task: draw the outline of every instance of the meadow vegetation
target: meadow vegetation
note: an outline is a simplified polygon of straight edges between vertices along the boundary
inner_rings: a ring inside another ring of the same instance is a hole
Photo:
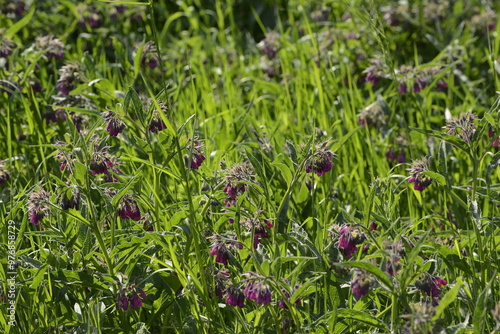
[[[7,333],[498,333],[500,329],[500,173],[500,103],[498,99],[500,31],[498,2],[473,0],[423,0],[409,1],[353,0],[334,1],[150,0],[0,0],[0,255],[0,332]]]

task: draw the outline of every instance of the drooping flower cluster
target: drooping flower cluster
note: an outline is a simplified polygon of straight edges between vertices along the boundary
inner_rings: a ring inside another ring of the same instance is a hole
[[[96,148],[91,157],[89,164],[89,168],[93,175],[106,174],[107,176],[111,170],[112,172],[115,166],[114,158],[107,152],[108,146],[103,147],[99,149],[96,144]]]
[[[229,239],[217,234],[215,234],[209,238],[213,239],[211,247],[210,256],[214,256],[216,257],[215,261],[224,265],[228,265],[228,263],[231,253],[230,249],[236,248],[241,249],[243,248],[243,245],[236,240],[236,237]]]
[[[12,53],[12,50],[16,48],[17,46],[17,44],[13,42],[8,38],[4,37],[2,37],[2,38],[0,41],[0,57],[4,58],[8,58]],[[2,33],[1,29],[0,32],[1,33]]]
[[[110,110],[108,110],[105,114],[104,118],[107,125],[106,128],[110,136],[114,136],[115,137],[124,130],[125,126],[125,123],[119,118],[118,117],[116,113]]]
[[[143,300],[147,300],[147,296],[145,292],[134,284],[127,286],[123,286],[118,292],[116,302],[117,300],[117,307],[125,311],[130,309],[134,310],[138,309],[143,306]]]
[[[141,213],[139,207],[138,208],[137,202],[131,194],[125,194],[121,200],[119,205],[118,206],[118,216],[122,219],[129,219],[136,220],[136,221],[141,219]]]
[[[387,119],[385,114],[378,100],[368,106],[364,109],[358,114],[358,121],[361,126],[371,127],[377,129],[379,129],[387,123]]]
[[[253,171],[247,164],[241,164],[235,166],[227,172],[229,173],[225,178],[227,183],[223,190],[228,196],[224,201],[227,207],[229,207],[235,204],[237,196],[244,193],[248,188],[248,182],[254,183],[255,179]]]
[[[186,168],[193,170],[199,168],[206,159],[203,153],[203,146],[198,137],[193,137],[195,138],[189,139],[189,144],[185,146],[189,154],[185,155],[184,157]]]
[[[25,11],[26,9],[26,5],[25,1],[21,0],[7,0],[6,3],[2,3],[1,9],[3,13],[5,13],[8,17],[12,18],[16,18],[21,16]]]
[[[408,145],[408,142],[405,137],[404,137],[400,135],[395,138],[394,143],[387,150],[385,155],[388,161],[393,162],[401,163],[405,163],[406,161],[406,154],[405,149]]]
[[[262,212],[259,212],[257,216],[252,218],[248,217],[242,217],[240,221],[241,224],[246,227],[249,232],[253,234],[253,245],[256,250],[258,246],[262,241],[262,240],[268,238],[269,235],[267,230],[272,229],[273,225],[271,221],[262,217],[261,218]]]
[[[64,43],[53,35],[48,35],[46,36],[41,36],[36,38],[34,48],[38,51],[44,51],[44,55],[46,56],[48,60],[53,59],[58,60],[62,60],[64,57],[64,50],[65,46]]]
[[[80,190],[77,188],[66,188],[62,190],[62,192],[57,196],[57,200],[60,204],[62,211],[66,211],[71,208],[74,209],[78,210],[80,206]]]
[[[159,64],[160,59],[158,55],[158,51],[154,41],[148,41],[144,46],[142,50],[141,62],[141,66],[147,66],[152,69],[156,68]]]
[[[318,176],[322,176],[331,170],[333,166],[333,159],[335,155],[334,153],[326,149],[328,142],[324,142],[318,146],[316,150],[313,154],[309,159],[305,165],[306,173],[314,173]]]
[[[463,140],[468,144],[470,144],[476,131],[476,127],[474,121],[478,117],[469,111],[465,113],[461,113],[459,117],[454,119],[446,120],[447,125],[442,128],[449,130],[447,132],[448,135],[453,135]]]
[[[368,294],[372,287],[373,283],[371,278],[369,274],[365,271],[357,268],[354,272],[354,276],[351,282],[351,287],[353,294],[355,298],[359,299]]]
[[[73,62],[68,63],[59,70],[60,74],[61,74],[56,87],[63,95],[69,95],[70,91],[74,89],[74,84],[82,78],[81,69],[80,64]]]
[[[159,113],[159,111],[155,110],[154,110],[149,124],[149,128],[150,132],[154,132],[153,133],[161,131],[167,128],[167,127],[164,122]],[[159,100],[157,102],[163,114],[166,114],[169,108],[167,106],[163,101]],[[151,106],[153,104],[152,101],[149,105]]]
[[[248,278],[244,280],[247,284],[243,292],[247,299],[256,301],[257,304],[262,305],[269,304],[271,301],[271,289],[265,278],[252,272],[250,272],[245,274]]]
[[[339,235],[340,235],[338,243],[338,247],[342,254],[347,258],[351,258],[354,253],[358,251],[357,245],[362,244],[366,239],[365,235],[359,231],[356,227],[346,224],[341,227],[339,231]]]
[[[447,285],[447,281],[436,276],[433,276],[425,275],[425,277],[420,279],[415,282],[415,287],[418,287],[417,288],[431,297],[436,297],[438,296],[442,286],[446,286]]]
[[[366,74],[365,82],[370,82],[373,86],[376,86],[384,76],[384,68],[381,60],[379,59],[372,59],[371,61],[370,59],[371,65],[362,72]]]
[[[42,188],[31,193],[28,202],[28,210],[29,218],[30,222],[34,224],[38,228],[43,218],[46,217],[50,210],[49,201],[49,193]]]
[[[431,177],[424,175],[423,172],[429,171],[429,163],[428,158],[424,157],[420,160],[416,160],[412,162],[411,166],[412,167],[406,170],[410,173],[409,183],[414,183],[414,190],[421,191],[425,190],[433,181]]]
[[[82,3],[77,6],[78,11],[81,15],[78,23],[79,29],[83,29],[87,27],[93,28],[97,28],[101,26],[102,20],[102,16],[98,10],[95,6],[90,6]]]
[[[266,55],[269,59],[274,59],[279,51],[281,47],[281,44],[279,40],[280,36],[280,34],[276,32],[271,32],[267,34],[266,38],[261,41],[257,44],[257,47],[260,48],[262,54]]]
[[[425,275],[425,277],[421,278],[415,282],[415,287],[429,296],[432,300],[432,305],[437,306],[439,302],[438,299],[439,294],[442,289],[440,288],[448,284],[446,280],[436,276]]]
[[[278,304],[279,308],[284,309],[288,309],[287,302],[282,298],[284,297],[288,302],[291,302],[291,298],[294,292],[298,290],[301,286],[297,284],[292,288],[289,281],[285,279],[284,282],[288,287],[289,288],[282,288],[281,291],[283,295],[283,297],[280,297]],[[296,298],[295,301],[295,305],[300,307],[302,303],[301,298]]]
[[[243,292],[239,286],[239,284],[235,283],[236,284],[231,284],[226,290],[226,303],[231,306],[236,307],[236,306],[241,308],[245,307],[245,296]]]

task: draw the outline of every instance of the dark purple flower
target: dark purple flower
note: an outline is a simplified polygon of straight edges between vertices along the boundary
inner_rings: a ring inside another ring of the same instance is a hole
[[[58,196],[58,199],[62,210],[65,211],[71,208],[78,210],[80,205],[80,190],[76,189],[72,191],[68,189],[68,190],[64,191],[63,194]]]
[[[416,93],[417,93],[423,90],[427,85],[427,84],[423,79],[419,78],[417,78],[414,83],[413,88],[413,92]]]
[[[433,181],[433,179],[423,174],[423,172],[428,171],[428,166],[429,162],[428,162],[427,158],[423,157],[422,160],[416,160],[412,163],[411,168],[407,169],[411,176],[408,181],[410,183],[414,183],[414,190],[421,191],[425,190]]]
[[[74,87],[71,83],[70,81],[60,79],[57,84],[56,87],[61,93],[62,94],[67,96]]]
[[[43,189],[39,189],[39,190],[32,192],[28,201],[28,209],[30,222],[34,224],[38,228],[42,219],[48,214],[50,209],[49,203],[49,193]]]
[[[242,308],[244,307],[245,296],[244,295],[240,288],[234,284],[230,286],[229,286],[226,291],[226,303],[234,307],[235,306]]]
[[[351,258],[358,249],[357,245],[362,243],[367,239],[364,235],[355,228],[348,225],[346,225],[341,228],[339,232],[340,236],[338,246],[343,255],[347,258]]]
[[[119,119],[115,113],[111,111],[108,111],[105,115],[105,120],[107,124],[106,130],[108,131],[109,135],[115,137],[124,130],[125,126],[125,123]]]
[[[54,59],[57,60],[62,60],[64,57],[64,50],[65,46],[61,40],[52,35],[37,37],[35,43],[35,49],[39,51],[44,51],[46,56],[48,60]]]
[[[42,219],[45,217],[44,213],[40,212],[30,211],[30,213],[29,218],[31,223],[32,223],[38,228]]]
[[[119,294],[117,298],[117,306],[123,310],[128,310],[129,304],[129,302],[127,296],[123,293],[121,294]]]
[[[130,194],[126,194],[122,199],[120,204],[118,207],[118,215],[121,219],[125,219],[140,220],[141,218],[141,213],[136,201]]]
[[[370,61],[372,65],[367,68],[362,72],[367,74],[366,75],[365,81],[370,83],[374,86],[376,86],[382,78],[383,74],[383,66],[382,62],[378,59],[373,59]]]
[[[5,58],[9,57],[12,53],[12,50],[16,48],[17,46],[17,44],[13,42],[8,39],[4,38],[3,40],[0,40],[0,57]]]
[[[261,53],[265,55],[270,59],[274,59],[279,51],[281,47],[279,39],[280,38],[280,34],[276,32],[269,32],[271,33],[267,34],[266,38],[259,42],[257,46],[261,49]]]
[[[437,92],[438,91],[444,91],[447,87],[448,89],[448,87],[447,83],[443,80],[439,80],[436,85]]]
[[[137,294],[133,294],[130,299],[131,299],[131,309],[134,310],[138,309],[139,308],[143,305],[141,297]]]
[[[154,133],[157,132],[161,131],[167,128],[167,127],[164,122],[160,115],[159,111],[154,110],[151,118],[149,126],[149,130]],[[166,114],[169,109],[168,106],[162,101],[160,100],[156,102],[160,108],[162,113]],[[152,102],[150,105],[151,106]]]
[[[319,176],[323,175],[331,170],[333,166],[332,158],[336,155],[330,151],[325,149],[327,145],[327,142],[320,144],[319,146],[314,154],[310,158],[305,165],[306,173],[314,173]]]
[[[201,143],[197,137],[193,137],[195,138],[190,139],[190,143],[186,146],[186,148],[190,153],[191,154],[185,156],[185,161],[186,167],[191,169],[192,170],[199,168],[206,159],[203,153],[203,148]]]
[[[216,262],[224,265],[228,265],[229,256],[229,252],[224,242],[218,242],[213,245],[212,251],[211,249],[210,253],[210,256],[216,256]]]
[[[442,286],[446,286],[447,285],[447,281],[436,276],[434,277],[426,276],[425,278],[418,280],[415,282],[415,286],[420,290],[425,293],[429,296],[434,298],[438,296]]]
[[[160,59],[158,55],[158,51],[154,41],[148,41],[144,46],[142,50],[141,66],[148,66],[152,69],[156,68],[158,66]]]
[[[352,292],[356,299],[359,299],[366,295],[370,292],[372,284],[369,274],[362,270],[356,270],[353,279],[351,283]]]
[[[79,63],[68,63],[60,69],[61,75],[56,86],[56,87],[63,95],[68,96],[70,91],[74,89],[74,82],[80,80],[81,76],[81,71]]]
[[[401,83],[398,89],[398,92],[401,94],[406,94],[407,92],[407,85],[404,81],[403,83]]]
[[[247,299],[252,300],[256,300],[257,304],[262,305],[269,304],[271,301],[271,291],[268,284],[266,284],[265,279],[253,273],[248,273],[249,277],[250,277],[247,281],[247,285],[243,292]]]
[[[96,6],[89,6],[85,4],[80,4],[77,8],[78,12],[81,13],[81,16],[78,23],[79,28],[83,29],[88,26],[87,25],[91,28],[98,28],[101,24],[102,20],[102,16],[95,7]]]

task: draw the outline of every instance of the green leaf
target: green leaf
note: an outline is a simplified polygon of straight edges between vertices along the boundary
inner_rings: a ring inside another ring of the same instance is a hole
[[[476,305],[473,316],[473,326],[475,334],[481,334],[485,333],[484,329],[485,321],[487,310],[486,304],[489,297],[491,293],[491,280],[481,293],[477,299]],[[496,278],[493,276],[492,280]]]
[[[417,132],[424,134],[428,136],[433,136],[440,139],[445,141],[453,145],[463,151],[469,155],[471,155],[470,149],[467,143],[463,140],[452,135],[444,134],[438,131],[434,130],[425,129],[421,129],[410,127],[411,130]]]
[[[40,286],[41,282],[44,280],[46,269],[47,271],[47,264],[45,264],[45,265],[41,267],[33,278],[32,284],[31,284],[30,288],[32,289],[36,289]]]
[[[348,261],[341,263],[336,263],[336,265],[344,267],[354,267],[365,270],[369,272],[375,276],[380,279],[380,283],[382,283],[388,289],[392,292],[394,289],[393,283],[386,273],[384,273],[381,269],[374,265],[366,262],[356,261]]]
[[[343,144],[356,132],[361,128],[359,127],[356,128],[350,131],[345,135],[329,149],[333,152],[334,152],[338,151]]]
[[[124,109],[127,115],[133,119],[136,115],[139,117],[143,124],[145,124],[144,119],[143,106],[139,96],[135,90],[131,87],[129,87],[129,89],[124,99]]]
[[[297,151],[293,143],[288,140],[286,140],[286,145],[290,153],[290,157],[291,159],[294,163],[298,163],[297,155]]]
[[[443,314],[450,304],[454,302],[462,285],[463,285],[462,278],[458,276],[455,286],[449,290],[441,300],[436,308],[435,314],[433,318],[432,317],[432,321],[437,321]]]
[[[292,173],[288,167],[288,166],[282,163],[272,163],[272,165],[278,169],[281,173],[286,182],[287,186],[291,186],[290,185],[292,181],[293,177]]]
[[[389,333],[390,329],[380,320],[376,318],[365,312],[349,309],[338,309],[337,317],[341,319],[350,319],[359,322],[363,323],[370,326],[376,327],[383,330],[384,332]]]
[[[438,173],[430,171],[429,171],[422,172],[423,175],[428,176],[437,181],[440,185],[444,186],[447,184],[446,179],[444,176]]]
[[[500,162],[500,152],[496,152],[498,153],[494,154],[487,168],[486,175],[486,181],[488,188],[490,187],[491,183],[491,175],[490,177],[491,172],[499,166]]]
[[[4,32],[3,34],[5,38],[10,38],[14,35],[20,30],[27,24],[30,22],[35,12],[35,6],[33,5],[28,13],[20,20]]]

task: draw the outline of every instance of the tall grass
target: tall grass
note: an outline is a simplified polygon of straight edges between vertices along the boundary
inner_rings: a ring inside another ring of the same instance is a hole
[[[497,333],[500,328],[500,302],[498,280],[500,241],[498,175],[499,102],[497,98],[498,44],[497,5],[478,1],[414,1],[407,5],[394,1],[177,1],[3,1],[0,7],[0,115],[0,179],[2,248],[0,329],[8,333]]]

